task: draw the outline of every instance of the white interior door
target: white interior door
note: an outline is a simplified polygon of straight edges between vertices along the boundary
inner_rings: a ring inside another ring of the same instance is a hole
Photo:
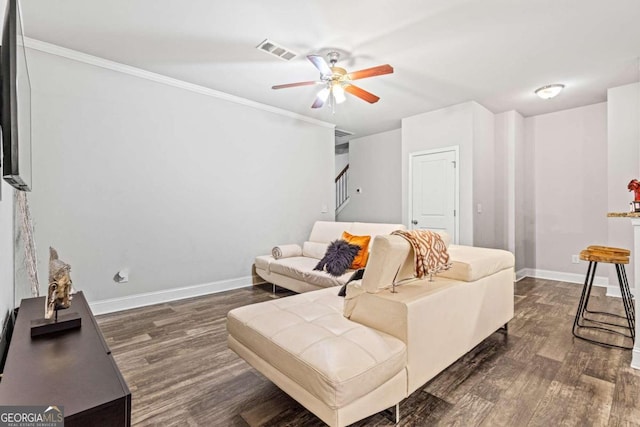
[[[457,181],[458,177],[457,168],[457,150],[451,150],[421,154],[411,156],[411,190],[410,229],[445,230],[451,237],[451,241],[455,243],[458,239],[457,232]]]

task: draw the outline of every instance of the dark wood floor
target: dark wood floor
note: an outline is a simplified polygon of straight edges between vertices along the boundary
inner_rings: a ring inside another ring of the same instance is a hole
[[[640,426],[640,372],[629,368],[631,352],[597,346],[572,338],[571,328],[581,286],[567,283],[535,279],[524,279],[516,284],[515,318],[510,322],[508,338],[501,332],[495,333],[403,402],[400,406],[403,426],[449,425],[466,426]],[[98,322],[133,395],[132,421],[135,426],[163,425],[200,426],[320,426],[324,424],[272,384],[226,347],[226,313],[232,308],[273,298],[270,285],[238,290],[101,316]],[[601,288],[595,292],[594,302],[611,308],[621,306],[620,299],[603,297]],[[360,426],[392,425],[383,415],[375,415],[356,424]],[[278,291],[277,297],[288,296],[286,291]]]

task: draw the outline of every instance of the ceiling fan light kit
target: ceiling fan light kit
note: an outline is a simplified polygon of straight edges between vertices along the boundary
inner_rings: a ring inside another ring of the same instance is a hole
[[[539,96],[540,98],[545,99],[550,99],[555,97],[564,89],[565,85],[563,84],[550,84],[552,85],[547,85],[539,88],[535,90],[535,94]]]
[[[345,91],[344,90],[340,83],[336,83],[332,84],[332,93],[335,99],[336,103],[340,104],[346,101]]]
[[[328,100],[335,112],[335,105],[342,103],[346,100],[346,92],[372,104],[378,101],[379,97],[359,87],[352,84],[351,81],[376,76],[394,73],[393,68],[388,64],[348,73],[346,69],[335,66],[340,57],[338,52],[329,52],[327,55],[328,63],[321,55],[308,55],[307,57],[312,64],[320,71],[320,81],[309,81],[277,85],[273,86],[272,89],[281,89],[293,87],[323,84],[325,86],[319,91],[311,108],[322,108]]]

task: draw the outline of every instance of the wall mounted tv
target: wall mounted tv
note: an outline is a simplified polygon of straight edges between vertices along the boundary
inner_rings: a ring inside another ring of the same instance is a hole
[[[7,0],[0,53],[0,73],[2,92],[0,123],[2,130],[2,175],[7,182],[17,189],[23,191],[30,191],[32,184],[31,159],[31,89],[27,65],[19,0]]]

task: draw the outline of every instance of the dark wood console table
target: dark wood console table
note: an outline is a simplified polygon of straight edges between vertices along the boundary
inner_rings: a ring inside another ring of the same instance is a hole
[[[116,364],[82,292],[74,294],[71,308],[66,311],[79,313],[82,319],[82,328],[62,332],[54,335],[31,338],[30,333],[31,320],[44,317],[44,297],[23,299],[18,314],[6,361],[3,377],[0,383],[0,405],[58,405],[64,407],[65,427],[82,426],[131,426],[131,393]]]

